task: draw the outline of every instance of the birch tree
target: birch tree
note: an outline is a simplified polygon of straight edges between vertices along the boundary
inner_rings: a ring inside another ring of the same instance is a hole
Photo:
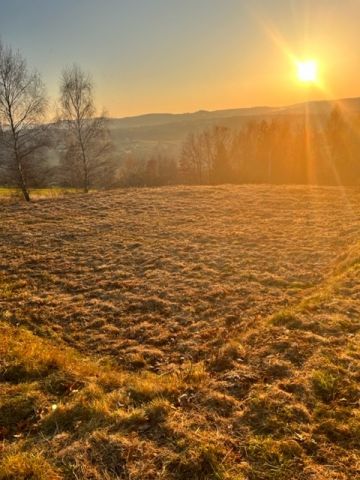
[[[14,52],[11,47],[5,46],[0,42],[0,123],[1,127],[0,140],[0,154],[1,171],[6,170],[8,176],[21,190],[25,200],[30,202],[29,179],[35,174],[39,161],[39,151],[47,146],[45,118],[47,102],[44,86],[38,73],[29,71],[25,60],[19,52]]]
[[[76,176],[80,175],[80,180],[84,193],[88,193],[90,187],[97,183],[97,179],[104,171],[108,171],[111,163],[112,144],[107,130],[105,126],[106,120],[104,116],[96,117],[96,111],[93,94],[93,84],[89,75],[82,71],[80,67],[76,64],[64,70],[62,74],[60,86],[60,96],[61,118],[67,127],[68,132],[66,149],[64,157],[64,165]]]

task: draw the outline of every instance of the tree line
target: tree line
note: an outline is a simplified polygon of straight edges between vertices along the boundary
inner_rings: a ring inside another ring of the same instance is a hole
[[[133,155],[128,155],[119,163],[107,126],[104,112],[99,116],[94,103],[94,88],[90,77],[77,65],[65,68],[59,80],[59,95],[56,118],[52,122],[48,121],[49,104],[44,85],[38,73],[30,70],[21,54],[0,42],[0,184],[19,187],[25,200],[30,201],[30,188],[53,185],[79,188],[86,193],[92,188],[102,188],[120,186],[156,186],[176,184],[261,183],[333,184],[360,185],[360,115],[346,115],[339,107],[335,107],[325,120],[304,115],[277,117],[265,120],[248,122],[240,129],[217,126],[189,134],[183,143],[178,157],[169,157],[161,150],[153,153],[149,158],[137,158]],[[59,155],[58,165],[50,167],[48,159],[50,150],[55,148]]]
[[[295,116],[280,117],[268,120],[250,122],[238,131],[224,127],[215,127],[196,134],[190,134],[184,144],[180,161],[180,174],[187,183],[262,183],[293,184],[360,185],[360,115],[344,115],[339,107],[335,107],[327,118],[321,120],[317,117]]]
[[[286,116],[265,120],[248,122],[240,130],[221,126],[214,126],[199,132],[190,133],[183,143],[179,157],[176,161],[162,153],[155,154],[148,160],[138,160],[130,156],[123,166],[124,172],[122,178],[125,185],[141,186],[146,185],[192,184],[253,183],[339,185],[360,185],[360,115],[346,115],[337,105],[327,117]]]

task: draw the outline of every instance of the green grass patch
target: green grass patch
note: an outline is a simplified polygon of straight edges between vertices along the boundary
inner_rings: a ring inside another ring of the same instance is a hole
[[[41,188],[29,189],[30,197],[35,199],[42,198],[55,198],[70,195],[80,194],[84,191],[81,189],[73,188],[52,187],[48,188]],[[3,198],[17,198],[22,199],[22,193],[20,189],[9,187],[0,187],[0,199]]]

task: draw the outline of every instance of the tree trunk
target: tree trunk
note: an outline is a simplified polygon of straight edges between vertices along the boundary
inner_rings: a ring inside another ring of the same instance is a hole
[[[17,141],[15,134],[15,130],[13,128],[14,142],[14,150],[15,160],[18,172],[19,182],[19,186],[22,192],[25,201],[30,202],[30,198],[29,191],[27,187],[25,178],[22,166],[21,160],[19,156]]]
[[[30,202],[30,198],[29,191],[26,184],[26,180],[24,174],[18,148],[17,134],[13,118],[10,102],[8,102],[8,115],[10,120],[11,130],[13,138],[13,148],[16,166],[18,173],[19,186],[22,192],[25,201]]]
[[[19,176],[19,185],[25,200],[25,201],[30,202],[30,197],[29,193],[24,176],[22,168],[21,163],[18,159],[17,161]]]
[[[80,127],[78,127],[78,131],[79,139],[82,155],[83,164],[84,176],[84,180],[83,189],[84,193],[88,193],[89,191],[89,187],[88,168],[87,161],[82,137]]]
[[[84,193],[88,193],[89,191],[89,187],[88,172],[86,160],[85,153],[82,147],[83,162],[84,172],[84,183],[83,187]]]

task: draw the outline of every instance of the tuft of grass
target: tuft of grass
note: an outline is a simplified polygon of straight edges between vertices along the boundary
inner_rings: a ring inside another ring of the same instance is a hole
[[[121,385],[125,377],[118,371],[114,371],[110,363],[99,368],[99,364],[81,356],[72,349],[65,346],[60,348],[53,343],[38,337],[24,328],[12,326],[0,321],[0,334],[2,341],[0,345],[0,378],[8,382],[31,381],[39,379],[47,379],[47,385],[51,390],[51,382],[55,380],[66,383],[70,381],[69,389],[71,390],[74,380],[82,384],[84,379],[92,379],[96,378],[97,382],[107,388],[113,388]]]
[[[216,353],[210,362],[210,366],[212,370],[219,371],[229,370],[229,369],[233,368],[237,360],[243,361],[246,356],[246,352],[244,347],[238,342],[234,340],[224,343]]]
[[[339,392],[339,388],[340,378],[331,371],[324,369],[313,371],[311,379],[313,388],[315,393],[322,401],[326,402],[330,402],[334,400]]]
[[[291,329],[301,329],[303,324],[302,324],[301,320],[297,317],[295,313],[288,311],[282,311],[275,314],[271,317],[270,322],[275,326],[282,326]]]
[[[282,379],[288,377],[290,377],[292,372],[291,365],[288,361],[277,358],[270,358],[264,367],[264,371],[266,378],[269,382],[271,380],[273,381],[278,379]]]
[[[171,403],[165,399],[161,398],[155,398],[150,402],[146,405],[145,410],[147,416],[150,422],[157,424],[165,421],[168,415],[171,410]]]
[[[19,434],[24,431],[31,429],[39,415],[43,401],[41,396],[37,392],[30,388],[28,389],[17,389],[14,391],[9,390],[7,394],[2,394],[0,398],[0,436],[5,437],[10,435]]]
[[[236,409],[238,405],[237,401],[234,397],[221,392],[215,391],[208,389],[203,392],[203,398],[201,402],[208,411],[214,411],[215,414],[219,416],[229,417],[233,414]]]
[[[132,377],[126,387],[127,392],[130,399],[135,405],[140,405],[145,402],[148,402],[158,397],[161,397],[175,400],[183,386],[183,382],[176,375],[170,374],[159,378],[155,375],[150,373],[144,373]]]
[[[109,476],[108,478],[124,478],[127,474],[127,470],[126,465],[129,454],[129,443],[122,435],[116,434],[112,434],[102,431],[98,431],[91,435],[89,443],[88,453],[91,463],[99,466],[102,473]]]
[[[90,384],[86,387],[75,394],[73,398],[65,403],[61,403],[57,404],[55,409],[44,418],[41,424],[42,429],[46,432],[69,431],[87,432],[111,421],[113,414],[109,407],[109,403],[106,396],[100,387],[95,384]]]
[[[304,452],[299,443],[292,439],[286,440],[275,440],[269,437],[255,436],[251,439],[246,451],[252,466],[250,475],[250,479],[255,480],[261,479],[266,480],[291,479],[298,478],[297,475],[303,466],[303,456]]]
[[[222,463],[223,452],[212,445],[204,443],[200,445],[191,445],[186,448],[171,461],[167,466],[168,471],[171,472],[173,480],[186,480],[191,478],[193,480],[224,480],[229,477],[227,476]]]
[[[42,453],[36,452],[10,452],[5,454],[0,464],[0,480],[60,480],[63,478],[59,471],[55,468],[47,461]]]
[[[245,410],[240,418],[240,424],[244,421],[251,426],[256,434],[264,435],[267,434],[277,437],[281,437],[293,434],[300,429],[305,428],[311,422],[311,417],[306,407],[302,403],[294,401],[292,396],[274,387],[269,386],[265,388],[258,386],[253,388],[248,400]]]

